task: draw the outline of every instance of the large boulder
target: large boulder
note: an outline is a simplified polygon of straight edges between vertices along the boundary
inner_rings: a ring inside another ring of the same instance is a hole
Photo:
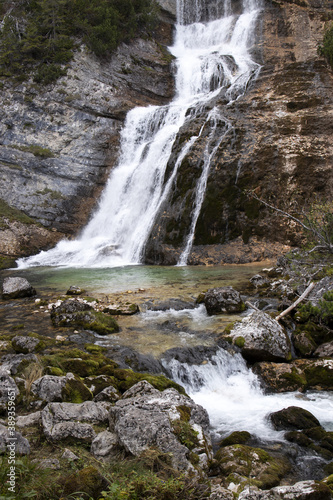
[[[111,334],[119,331],[119,327],[115,319],[112,317],[103,313],[94,311],[91,305],[83,301],[72,299],[67,299],[58,306],[54,307],[51,312],[51,319],[54,326],[59,327],[64,326],[78,328],[95,331],[97,333],[101,335]]]
[[[36,355],[31,353],[27,354],[23,354],[8,354],[4,355],[1,359],[0,374],[10,374],[15,375],[24,367],[31,363],[36,363],[38,360]]]
[[[256,311],[239,322],[236,323],[230,333],[234,343],[241,348],[242,357],[251,362],[258,361],[285,361],[291,359],[291,344],[288,336],[283,327],[275,320],[265,313],[260,311]]]
[[[320,424],[316,417],[308,411],[304,409],[299,407],[292,406],[270,414],[270,419],[273,425],[276,430],[292,430],[307,429],[315,427],[320,425]]]
[[[79,378],[74,376],[72,373],[67,373],[66,376],[61,376],[45,375],[32,383],[31,391],[34,395],[43,401],[50,402],[60,402],[60,401],[80,403],[87,400],[91,400],[93,396],[92,394]]]
[[[2,295],[3,299],[13,299],[26,297],[30,297],[36,294],[36,290],[32,286],[25,278],[13,277],[8,277],[4,279],[2,287]]]
[[[116,434],[120,446],[133,455],[137,456],[150,447],[157,447],[164,453],[170,453],[172,457],[172,466],[179,470],[193,470],[191,460],[197,463],[203,458],[211,458],[211,445],[208,414],[202,407],[194,403],[190,398],[179,393],[174,389],[166,389],[162,393],[146,381],[141,381],[124,393],[123,399],[117,402],[110,410],[110,431]]]
[[[303,391],[308,389],[321,390],[333,390],[333,359],[297,359],[290,363],[259,362],[254,365],[253,370],[261,379],[264,385],[275,392]]]
[[[211,315],[225,313],[238,313],[244,311],[246,307],[239,293],[230,286],[229,286],[210,289],[206,292],[204,297],[204,301],[208,314]]]

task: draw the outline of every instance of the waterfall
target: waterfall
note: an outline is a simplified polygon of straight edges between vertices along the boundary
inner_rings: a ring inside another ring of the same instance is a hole
[[[305,395],[299,393],[265,394],[256,375],[248,367],[240,354],[232,354],[219,347],[216,354],[204,364],[193,365],[182,363],[175,359],[168,361],[162,359],[162,363],[168,376],[184,387],[188,395],[197,403],[201,405],[208,411],[212,428],[216,439],[226,436],[235,431],[247,431],[260,439],[268,441],[277,440],[282,442],[284,433],[274,430],[268,418],[269,414],[290,406],[302,407],[315,415],[323,426],[330,430],[332,426],[332,417],[333,399],[331,393],[323,392],[309,392]]]
[[[249,81],[256,75],[260,68],[252,59],[248,48],[252,42],[256,20],[259,12],[258,0],[244,0],[242,13],[233,14],[230,0],[178,0],[177,10],[178,14],[175,41],[169,51],[176,57],[176,96],[168,106],[136,107],[128,113],[121,135],[121,151],[118,164],[112,171],[96,211],[79,237],[75,241],[64,240],[59,242],[55,248],[31,257],[17,260],[18,267],[23,268],[35,266],[108,267],[139,263],[156,216],[163,202],[167,198],[176,176],[179,165],[200,135],[190,138],[179,154],[168,182],[164,182],[165,172],[179,129],[224,89],[231,103],[245,92]],[[216,140],[215,128],[222,126],[226,135],[232,127],[216,107],[208,115],[201,128],[210,127],[205,154],[203,171],[198,183],[192,222],[180,263],[185,265],[193,242],[196,224],[204,197],[210,164],[224,136]]]

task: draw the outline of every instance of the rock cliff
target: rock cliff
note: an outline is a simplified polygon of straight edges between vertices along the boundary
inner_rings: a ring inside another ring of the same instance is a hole
[[[259,76],[244,96],[227,106],[222,94],[211,105],[217,105],[226,123],[231,124],[232,129],[222,141],[212,162],[205,197],[196,228],[194,244],[188,263],[228,261],[245,262],[257,257],[270,256],[281,248],[279,244],[293,245],[301,243],[294,224],[269,212],[255,200],[248,200],[243,191],[255,188],[261,197],[288,211],[296,204],[301,206],[317,197],[330,197],[333,189],[332,162],[332,111],[333,83],[332,72],[323,59],[318,58],[317,51],[329,13],[330,4],[318,1],[300,2],[266,1],[260,18],[256,43],[253,49],[257,62],[262,65]],[[191,153],[183,161],[169,199],[162,208],[146,248],[146,261],[173,264],[184,247],[193,209],[196,180],[201,174],[207,134],[202,134],[202,139],[196,141]],[[184,140],[198,133],[203,117],[199,117],[182,129],[174,148],[174,155],[170,160],[171,166]],[[225,133],[222,122],[216,135]]]
[[[257,39],[253,49],[256,59],[262,66],[259,76],[245,95],[227,107],[224,95],[217,97],[211,106],[217,105],[226,122],[232,124],[232,131],[222,141],[212,162],[205,198],[197,224],[193,250],[189,261],[193,263],[234,259],[239,262],[268,257],[288,245],[300,243],[294,227],[285,219],[279,219],[245,196],[244,189],[257,189],[260,196],[285,209],[312,199],[316,195],[327,197],[333,190],[332,163],[332,118],[333,84],[332,71],[316,52],[333,2],[318,0],[288,2],[275,0],[265,2],[257,32]],[[14,257],[34,253],[38,249],[49,247],[62,237],[77,234],[87,221],[112,168],[118,157],[119,135],[127,110],[137,105],[159,104],[168,102],[174,94],[171,57],[165,47],[172,42],[172,24],[175,20],[176,4],[174,0],[159,0],[162,7],[161,20],[152,39],[138,39],[129,45],[122,45],[109,62],[99,62],[83,45],[77,53],[66,75],[55,84],[40,89],[30,81],[19,84],[7,79],[1,80],[2,117],[0,127],[0,197],[7,209],[0,212],[0,256]],[[174,264],[184,245],[190,223],[194,199],[195,181],[201,173],[205,138],[203,133],[190,154],[183,161],[169,198],[157,218],[145,251],[145,262]],[[170,163],[170,167],[185,140],[196,132],[202,123],[198,117],[183,128],[176,141]],[[218,127],[216,133],[221,135],[224,131]],[[25,216],[30,216],[28,225]]]

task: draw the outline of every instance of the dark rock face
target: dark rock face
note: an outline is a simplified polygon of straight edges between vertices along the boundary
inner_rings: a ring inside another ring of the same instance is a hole
[[[227,287],[223,287],[211,289],[207,291],[204,298],[204,302],[208,313],[210,315],[225,313],[235,313],[244,311],[246,307],[238,292],[228,285]]]

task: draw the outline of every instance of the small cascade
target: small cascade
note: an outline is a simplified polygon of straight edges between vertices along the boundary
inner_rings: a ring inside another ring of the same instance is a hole
[[[165,174],[176,137],[185,122],[199,116],[201,111],[212,107],[212,101],[222,90],[231,102],[244,93],[250,80],[254,78],[260,69],[259,65],[252,60],[248,49],[252,43],[259,7],[255,0],[244,0],[243,8],[239,4],[239,12],[233,14],[231,0],[177,0],[178,20],[174,45],[169,49],[176,59],[176,94],[174,100],[167,106],[136,107],[128,113],[121,135],[121,152],[117,167],[113,169],[96,211],[88,224],[76,240],[59,242],[55,248],[31,257],[18,260],[18,268],[39,266],[96,267],[112,267],[140,263],[150,232],[163,202],[167,198],[181,162],[189,152],[201,133],[189,139],[174,162],[169,180],[165,184]],[[201,131],[210,127],[204,155],[204,168],[198,183],[193,216],[186,243],[180,262],[185,265],[193,242],[196,224],[204,197],[210,164],[224,136],[230,130],[230,126],[214,107],[203,120]],[[215,139],[215,131],[222,125],[223,131],[219,139]]]
[[[208,412],[216,440],[226,436],[235,431],[247,431],[262,440],[271,441],[282,441],[284,432],[278,432],[274,430],[268,419],[269,414],[289,406],[299,406],[309,411],[315,415],[323,426],[329,430],[332,423],[332,417],[333,399],[332,394],[314,392],[303,395],[299,393],[265,394],[256,375],[248,367],[240,354],[231,354],[222,348],[218,348],[215,354],[205,364],[193,365],[182,363],[175,359],[169,361],[161,360],[168,376],[184,387],[187,393],[197,403],[203,406]]]

